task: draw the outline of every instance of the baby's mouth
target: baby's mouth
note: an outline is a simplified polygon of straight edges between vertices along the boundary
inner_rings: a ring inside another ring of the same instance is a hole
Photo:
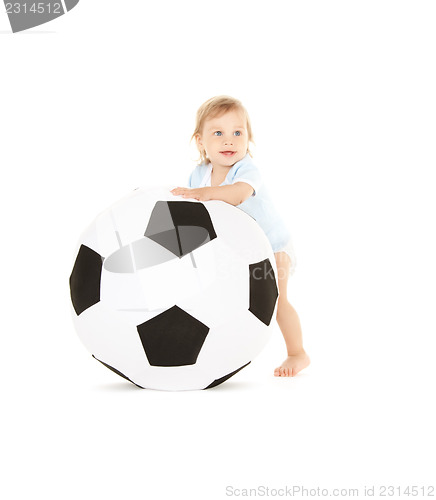
[[[226,156],[230,156],[229,157],[234,155],[235,154],[237,153],[234,151],[220,151],[220,153]]]

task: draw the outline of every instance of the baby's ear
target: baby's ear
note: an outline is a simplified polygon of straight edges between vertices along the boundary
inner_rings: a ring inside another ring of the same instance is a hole
[[[201,149],[202,147],[202,143],[201,138],[199,134],[196,134],[195,137],[196,144],[198,149]]]

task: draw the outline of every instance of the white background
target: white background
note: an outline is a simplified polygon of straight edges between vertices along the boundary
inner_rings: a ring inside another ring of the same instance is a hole
[[[69,14],[28,32],[11,34],[5,13],[0,13],[0,105],[2,346],[0,356],[2,392],[3,499],[222,499],[231,488],[303,486],[307,488],[360,488],[387,485],[399,486],[435,484],[435,412],[435,181],[436,52],[435,3],[427,1],[199,1],[82,0]],[[273,378],[273,369],[286,357],[285,345],[277,324],[267,348],[243,371],[213,390],[176,393],[140,390],[97,363],[79,342],[70,318],[68,282],[78,236],[95,215],[139,185],[185,185],[197,155],[190,142],[196,110],[203,101],[216,94],[230,94],[242,100],[251,115],[255,137],[254,159],[291,229],[298,258],[297,269],[289,284],[289,297],[300,316],[311,366],[293,379]]]

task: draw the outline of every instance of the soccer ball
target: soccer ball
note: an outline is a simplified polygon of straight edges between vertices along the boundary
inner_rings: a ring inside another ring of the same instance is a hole
[[[170,188],[157,187],[136,190],[100,214],[81,236],[70,282],[73,321],[82,342],[95,358],[117,374],[143,388],[162,390],[191,390],[211,388],[220,384],[249,364],[269,340],[271,321],[276,309],[278,294],[274,254],[266,236],[256,221],[241,209],[221,201],[198,202],[171,195]]]

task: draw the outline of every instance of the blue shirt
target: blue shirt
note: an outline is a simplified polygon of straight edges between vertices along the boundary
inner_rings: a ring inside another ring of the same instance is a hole
[[[246,200],[237,206],[256,220],[267,236],[274,252],[280,251],[286,246],[290,239],[290,233],[285,223],[276,209],[270,196],[261,178],[259,170],[253,163],[248,153],[243,159],[235,163],[230,169],[224,181],[220,186],[243,182],[249,184],[254,190],[253,194]],[[212,167],[211,162],[207,164],[203,163],[197,166],[190,175],[188,184],[190,188],[199,188],[211,185],[211,177]]]

